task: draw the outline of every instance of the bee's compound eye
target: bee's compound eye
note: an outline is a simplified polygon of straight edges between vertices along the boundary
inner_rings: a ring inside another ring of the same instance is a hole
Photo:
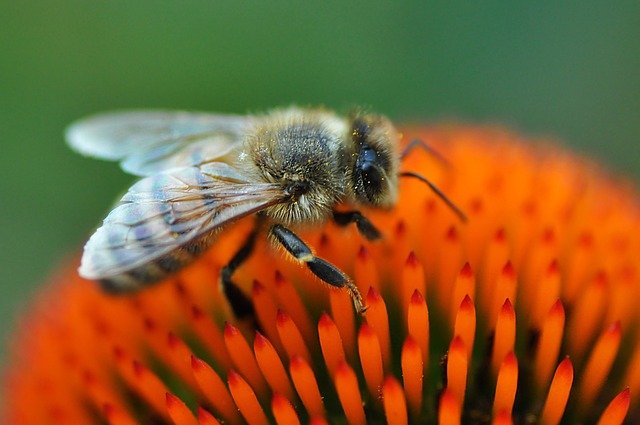
[[[382,182],[382,175],[379,169],[378,163],[379,159],[376,151],[369,146],[363,148],[360,154],[360,162],[359,167],[367,195],[371,195],[377,193]]]
[[[358,181],[357,190],[361,199],[369,203],[375,203],[378,196],[382,188],[383,182],[383,173],[379,166],[379,158],[377,152],[369,146],[363,146],[358,156],[355,172]]]
[[[382,183],[383,178],[380,172],[377,167],[371,164],[365,164],[362,168],[362,179],[365,186],[365,190],[368,195],[372,195],[378,192]]]
[[[367,166],[369,166],[377,162],[378,158],[378,156],[375,150],[369,147],[364,147],[361,152],[360,157],[362,163],[362,167],[363,169]]]

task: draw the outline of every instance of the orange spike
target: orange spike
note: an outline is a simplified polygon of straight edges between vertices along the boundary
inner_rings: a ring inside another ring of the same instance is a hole
[[[411,249],[410,247],[406,222],[404,218],[401,218],[396,221],[395,225],[390,223],[389,226],[393,229],[391,232],[392,250],[385,255],[389,256],[387,260],[393,270],[401,270]],[[399,288],[391,288],[396,298],[399,294]],[[384,282],[382,282],[382,286],[384,287]]]
[[[297,327],[288,314],[281,310],[278,310],[277,319],[277,328],[281,341],[290,360],[293,355],[301,355],[308,363],[312,360],[303,338]]]
[[[629,384],[630,392],[633,396],[634,404],[637,399],[639,393],[640,395],[640,344],[637,343],[630,361],[628,365],[627,370],[625,374],[627,383]]]
[[[598,394],[608,374],[617,354],[620,343],[622,333],[620,321],[612,325],[600,336],[593,349],[584,370],[579,391],[579,398],[584,405],[589,405]]]
[[[139,318],[142,322],[142,328],[143,330],[141,335],[148,346],[153,353],[172,370],[177,371],[172,357],[167,349],[167,336],[169,332],[167,330],[163,325],[159,324],[157,320],[147,316],[143,316]],[[162,397],[162,402],[164,405],[164,394]]]
[[[536,294],[533,310],[531,323],[534,328],[539,329],[542,327],[542,323],[552,305],[560,297],[560,274],[557,260],[553,260],[541,278],[537,285]]]
[[[501,308],[497,319],[492,354],[492,371],[497,375],[499,367],[507,353],[514,350],[516,327],[516,319],[514,310],[510,300],[507,298]]]
[[[600,273],[593,282],[589,284],[574,306],[570,320],[567,327],[568,344],[569,350],[577,359],[583,356],[586,349],[591,342],[600,325],[606,302],[606,278],[604,274]]]
[[[630,406],[630,391],[628,387],[617,395],[609,404],[598,421],[598,425],[621,425],[624,421]]]
[[[382,397],[386,419],[389,425],[404,425],[408,424],[408,420],[406,403],[404,391],[398,382],[394,377],[390,376],[384,380],[384,384],[382,388]]]
[[[419,346],[411,336],[407,336],[402,350],[401,359],[401,365],[404,388],[410,410],[413,416],[417,416],[420,412],[422,407],[423,391],[423,370],[422,355]]]
[[[256,315],[259,323],[269,339],[270,339],[280,352],[284,352],[277,329],[276,320],[278,310],[276,304],[271,295],[259,281],[255,280],[254,279],[252,291],[252,299]]]
[[[510,229],[514,234],[510,258],[513,258],[515,264],[522,265],[529,253],[531,243],[540,224],[540,209],[536,197],[529,195],[525,195],[513,204],[514,210],[515,225]]]
[[[310,416],[314,416],[325,417],[325,409],[315,376],[309,364],[300,356],[294,355],[291,360],[290,365],[290,373],[295,387],[302,402]]]
[[[574,243],[572,248],[571,253],[565,266],[565,278],[562,285],[563,299],[572,304],[573,304],[589,275],[592,271],[594,247],[594,238],[591,232],[586,231],[579,235],[577,243]]]
[[[204,397],[226,421],[232,424],[237,424],[242,423],[234,402],[225,384],[215,371],[204,361],[192,355],[191,360],[191,368],[196,381]]]
[[[473,352],[476,323],[476,313],[473,301],[467,294],[458,307],[455,319],[454,335],[459,335],[463,341],[467,350],[467,358],[470,359]]]
[[[606,308],[606,315],[604,320],[605,324],[620,321],[625,330],[635,319],[635,297],[628,295],[636,292],[637,279],[635,269],[631,270],[627,268],[627,270],[622,271],[618,277],[612,280],[609,302]]]
[[[354,372],[346,362],[342,362],[337,368],[335,376],[335,386],[348,423],[351,425],[362,425],[366,424],[366,420],[357,378]]]
[[[322,313],[318,323],[318,334],[321,348],[329,374],[333,377],[336,369],[339,363],[345,360],[345,356],[341,338],[337,327],[328,314]]]
[[[455,325],[456,315],[461,304],[465,297],[469,296],[472,301],[475,295],[475,275],[468,261],[459,272],[454,285],[454,289],[450,309],[451,313],[450,318],[450,325]],[[458,333],[454,331],[454,335]]]
[[[479,288],[479,298],[482,303],[482,307],[483,311],[490,311],[492,307],[492,302],[494,295],[497,280],[502,270],[509,259],[509,248],[504,228],[497,230],[494,236],[489,240],[481,269],[482,272],[481,277],[482,284]],[[454,307],[458,308],[459,303]]]
[[[275,285],[276,293],[280,306],[285,307],[287,312],[293,320],[308,344],[312,347],[315,342],[315,328],[311,319],[308,311],[298,293],[292,284],[280,273],[276,271],[275,278]]]
[[[557,232],[551,225],[542,230],[541,234],[538,238],[534,238],[522,270],[520,294],[521,299],[535,301],[535,297],[541,280],[544,273],[548,268],[549,264],[558,256],[558,237]],[[523,304],[523,308],[533,307],[533,302]],[[533,312],[527,309],[527,314],[529,315]],[[556,295],[553,299],[557,298]]]
[[[112,349],[112,357],[116,367],[118,373],[129,386],[135,389],[140,392],[138,388],[139,383],[135,372],[135,368],[132,367],[133,361],[129,355],[125,350],[118,346],[117,346]]]
[[[165,396],[166,404],[166,408],[170,417],[175,425],[198,425],[198,422],[184,402],[174,395],[168,392],[167,392]]]
[[[417,212],[421,214],[423,218],[423,222],[420,231],[421,239],[419,244],[415,247],[421,255],[425,263],[425,269],[429,271],[429,280],[432,281],[435,276],[440,244],[438,238],[443,234],[443,228],[441,224],[442,208],[438,208],[438,204],[434,196],[422,201],[422,205],[418,206]]]
[[[463,341],[460,336],[455,336],[450,345],[447,357],[447,365],[446,369],[447,375],[447,388],[458,401],[461,407],[464,403],[466,388],[468,364],[467,359],[467,349]]]
[[[233,370],[230,370],[228,374],[228,383],[231,394],[241,414],[248,423],[260,425],[268,425],[268,420],[257,399],[255,394],[248,383],[237,373]]]
[[[189,317],[191,324],[191,328],[195,333],[202,344],[220,367],[225,369],[230,367],[232,363],[224,343],[224,337],[217,324],[212,321],[210,317],[206,316],[198,306],[192,306]]]
[[[383,370],[382,359],[379,343],[376,334],[369,325],[363,322],[358,337],[358,346],[360,359],[367,386],[370,393],[374,399],[379,399],[384,376]]]
[[[309,425],[328,425],[328,424],[324,418],[320,417],[312,417],[309,422]]]
[[[438,412],[438,425],[460,425],[461,415],[461,404],[457,398],[449,389],[445,389],[441,396]]]
[[[426,285],[424,268],[412,250],[406,260],[402,269],[402,274],[400,282],[400,299],[404,314],[406,316],[411,297],[416,290],[425,296],[426,296]]]
[[[542,324],[542,329],[536,349],[534,361],[534,369],[536,385],[539,390],[543,390],[547,385],[556,362],[562,341],[565,319],[565,314],[563,306],[559,299],[552,306]]]
[[[202,407],[198,407],[198,421],[200,425],[221,425],[219,421],[210,413]]]
[[[380,282],[377,267],[373,260],[372,256],[363,244],[360,248],[355,260],[354,269],[354,278],[357,288],[364,289],[371,287],[377,290],[380,290]]]
[[[113,418],[112,423],[129,424],[134,423],[133,419],[125,408],[120,396],[116,392],[117,390],[110,385],[111,383],[107,377],[101,376],[101,372],[93,372],[86,369],[81,372],[81,379],[83,388],[86,392],[86,396],[89,402],[93,404],[97,407],[100,406],[104,407],[108,404],[113,412]]]
[[[145,400],[149,403],[159,412],[166,412],[165,400],[165,395],[168,391],[168,390],[162,381],[155,374],[140,363],[134,360],[132,365],[135,377],[135,386],[142,395]]]
[[[142,336],[152,349],[160,351],[159,355],[163,355],[165,350],[166,336],[168,333],[166,321],[167,321],[165,317],[153,317],[147,310],[150,306],[142,301],[143,297],[134,299],[136,300],[131,303],[132,309],[135,309],[137,316],[136,318],[141,321]],[[158,307],[154,305],[153,309],[157,309]]]
[[[350,358],[354,358],[355,354],[355,331],[355,319],[353,309],[352,301],[347,291],[337,288],[330,288],[329,293],[330,297],[331,313],[335,323],[339,330],[343,343],[346,355]]]
[[[391,360],[390,347],[390,336],[388,315],[386,305],[384,300],[378,292],[371,286],[366,296],[366,304],[368,307],[365,317],[366,321],[373,329],[378,337],[380,345],[385,368],[388,368]]]
[[[408,334],[412,336],[419,344],[423,359],[423,363],[425,367],[425,372],[428,365],[429,347],[429,317],[427,305],[420,292],[416,290],[412,295],[407,317],[408,327]]]
[[[496,415],[500,412],[506,412],[510,418],[516,393],[518,381],[518,364],[516,356],[513,352],[509,352],[505,357],[500,367],[497,380],[493,409],[494,415]]]
[[[508,411],[504,410],[496,414],[492,422],[493,425],[511,425],[513,424],[513,420],[510,413]]]
[[[517,276],[512,264],[509,260],[503,268],[497,279],[495,287],[490,315],[491,324],[494,326],[499,315],[505,299],[514,300],[516,293],[516,282]]]
[[[294,392],[282,362],[275,349],[269,340],[256,331],[256,335],[254,341],[254,352],[258,365],[271,389],[275,392],[282,394],[288,399],[293,400],[295,396]]]
[[[105,403],[103,406],[103,413],[106,420],[108,421],[109,425],[136,425],[137,421],[136,421],[124,410],[109,403]]]
[[[572,364],[568,356],[559,364],[556,370],[549,389],[545,404],[542,411],[540,423],[543,425],[555,425],[559,423],[563,415],[572,386],[574,373]]]
[[[230,324],[226,323],[224,331],[224,341],[233,363],[242,376],[250,382],[252,387],[262,396],[267,395],[267,384],[261,373],[251,349],[246,341],[238,329]]]
[[[278,425],[299,425],[300,422],[294,409],[289,400],[285,397],[277,393],[275,393],[272,399],[271,407],[275,420]]]
[[[191,351],[183,341],[174,334],[170,332],[168,335],[167,340],[168,353],[172,360],[173,369],[181,379],[191,387],[195,389],[196,385],[191,369],[191,357],[192,355]]]
[[[488,229],[495,227],[495,218],[489,215],[489,210],[495,210],[495,205],[486,205],[486,201],[480,196],[476,195],[467,200],[465,204],[459,205],[464,208],[468,217],[468,221],[464,226],[462,234],[463,241],[463,245],[465,249],[465,256],[471,264],[480,265],[482,256],[486,252],[486,248],[488,236]],[[492,201],[491,204],[500,203],[496,199],[496,202]]]
[[[437,293],[442,305],[446,310],[451,304],[451,297],[454,295],[452,289],[458,273],[464,262],[463,250],[459,233],[455,226],[451,226],[447,231],[441,246],[438,268],[438,272],[436,276],[437,288]]]

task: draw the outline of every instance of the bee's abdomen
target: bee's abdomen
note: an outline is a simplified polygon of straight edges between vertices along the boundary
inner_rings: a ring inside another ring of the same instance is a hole
[[[113,294],[123,294],[139,290],[143,288],[154,284],[174,274],[192,262],[202,254],[212,243],[210,235],[206,235],[174,250],[165,255],[147,263],[123,273],[105,278],[99,279],[100,285],[105,292]]]

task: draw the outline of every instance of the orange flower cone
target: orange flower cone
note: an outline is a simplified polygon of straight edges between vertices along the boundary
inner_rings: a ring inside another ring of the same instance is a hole
[[[6,424],[206,424],[441,423],[637,423],[640,419],[640,313],[635,304],[640,294],[640,197],[628,185],[601,172],[594,165],[552,146],[520,141],[517,136],[499,129],[452,127],[406,129],[404,142],[420,136],[448,159],[448,165],[421,151],[414,151],[401,167],[427,175],[469,216],[465,224],[419,181],[401,181],[399,205],[390,211],[365,211],[384,235],[382,242],[368,242],[359,236],[354,226],[340,228],[330,223],[301,233],[317,253],[351,275],[369,307],[364,317],[356,315],[347,291],[329,288],[262,240],[251,258],[234,277],[254,303],[258,327],[235,320],[218,288],[218,274],[250,229],[250,219],[231,226],[203,258],[162,283],[129,297],[105,296],[94,283],[78,278],[75,264],[60,272],[39,296],[11,342],[10,360],[5,370],[3,410]]]

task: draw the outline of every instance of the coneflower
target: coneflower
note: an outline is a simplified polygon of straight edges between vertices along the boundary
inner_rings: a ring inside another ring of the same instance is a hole
[[[407,129],[402,140],[419,137],[437,148],[448,159],[448,165],[416,150],[403,165],[428,176],[469,215],[465,224],[418,181],[402,181],[400,203],[390,212],[366,212],[385,237],[376,243],[363,240],[354,228],[340,228],[330,224],[301,233],[319,254],[352,276],[369,306],[365,316],[356,315],[347,292],[327,287],[262,241],[251,259],[234,275],[255,306],[256,322],[236,322],[218,288],[218,274],[252,226],[246,219],[227,229],[204,258],[161,284],[131,296],[115,297],[103,294],[96,285],[77,276],[75,263],[59,273],[41,293],[14,337],[4,385],[4,421],[8,424],[184,424],[409,423],[589,423],[616,424],[640,421],[640,315],[637,305],[640,283],[640,199],[630,186],[599,171],[594,165],[549,145],[524,142],[511,133],[496,129],[455,127]]]

